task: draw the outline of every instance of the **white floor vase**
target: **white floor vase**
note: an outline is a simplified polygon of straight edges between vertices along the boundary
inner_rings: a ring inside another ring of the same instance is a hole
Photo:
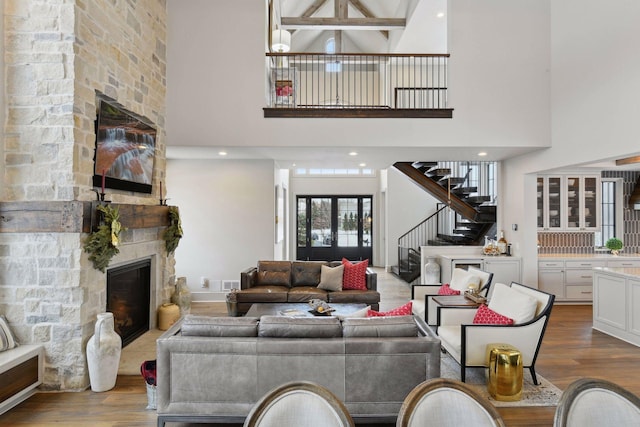
[[[94,334],[88,341],[86,353],[91,387],[91,390],[95,392],[102,392],[110,390],[115,386],[122,347],[122,342],[121,337],[114,331],[114,320],[112,312],[98,314]]]

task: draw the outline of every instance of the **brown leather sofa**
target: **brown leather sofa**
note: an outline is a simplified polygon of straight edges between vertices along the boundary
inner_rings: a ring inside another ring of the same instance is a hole
[[[253,303],[296,303],[307,302],[313,299],[320,299],[329,303],[363,303],[371,306],[372,310],[379,310],[380,295],[377,291],[377,274],[368,267],[365,274],[367,290],[352,290],[328,291],[317,287],[320,282],[322,265],[339,266],[341,261],[259,261],[256,266],[241,272],[241,289],[237,294],[237,305],[239,315],[247,312]]]

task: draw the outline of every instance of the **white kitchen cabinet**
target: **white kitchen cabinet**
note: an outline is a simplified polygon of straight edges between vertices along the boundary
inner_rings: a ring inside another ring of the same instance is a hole
[[[594,276],[593,328],[640,347],[640,268],[616,268],[596,269]]]
[[[600,226],[600,178],[595,175],[555,175],[553,176],[538,176],[537,181],[537,226],[539,231],[598,231]]]
[[[557,301],[564,299],[564,261],[558,261],[556,262],[548,262],[541,266],[542,262],[539,263],[538,282],[538,289],[549,293],[555,295]]]
[[[452,273],[455,268],[467,268],[464,266],[472,266],[494,274],[492,283],[501,283],[510,284],[511,281],[521,283],[521,258],[517,257],[501,256],[488,256],[481,255],[473,257],[456,257],[440,256],[438,260],[441,267],[441,283],[449,283]]]
[[[572,231],[597,231],[600,226],[600,196],[599,185],[600,179],[596,176],[588,176],[570,175],[565,178],[565,204],[564,208],[565,216],[565,229]]]

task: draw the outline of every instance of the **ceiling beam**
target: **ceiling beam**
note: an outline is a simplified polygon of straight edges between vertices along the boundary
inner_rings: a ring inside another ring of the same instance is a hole
[[[348,5],[347,0],[334,0],[334,17],[341,19],[348,19]],[[335,53],[342,53],[342,30],[334,30]]]
[[[281,28],[286,29],[325,30],[386,30],[402,28],[406,26],[406,19],[402,18],[349,18],[345,19],[339,18],[318,18],[284,17],[281,20]]]
[[[634,157],[630,157],[616,160],[616,165],[618,166],[631,164],[640,163],[640,156],[632,156]]]
[[[300,17],[310,17],[316,13],[324,4],[328,2],[328,0],[315,0],[303,13]],[[292,35],[296,31],[295,29],[291,31]]]
[[[349,1],[353,6],[355,8],[365,17],[370,18],[375,18],[375,15],[359,0],[349,0]],[[389,34],[390,33],[386,30],[381,30],[380,33],[388,40]]]

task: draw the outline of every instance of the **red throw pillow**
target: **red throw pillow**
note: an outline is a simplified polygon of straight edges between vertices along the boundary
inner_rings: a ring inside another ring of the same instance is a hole
[[[367,313],[367,317],[372,317],[395,316],[403,316],[412,314],[412,303],[411,301],[399,307],[393,309],[386,312],[380,312],[373,310],[369,309]]]
[[[344,266],[343,279],[343,283],[342,290],[367,290],[366,281],[366,271],[368,267],[368,259],[355,264],[343,257],[342,262]]]
[[[473,320],[473,324],[484,324],[507,325],[512,325],[514,320],[498,313],[492,310],[485,304],[481,304],[478,309],[475,315]]]
[[[438,295],[446,295],[444,296],[453,295],[460,295],[461,292],[458,290],[452,289],[448,283],[447,284],[443,284],[439,289],[438,291]]]

